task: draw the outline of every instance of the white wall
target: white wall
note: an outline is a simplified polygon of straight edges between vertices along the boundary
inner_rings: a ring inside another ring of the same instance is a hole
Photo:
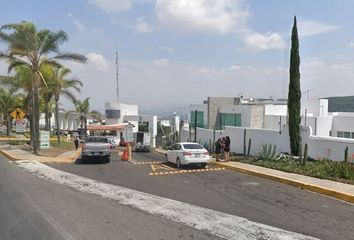
[[[226,127],[221,135],[219,130],[215,132],[215,139],[222,136],[230,136],[231,142],[231,152],[242,153],[243,151],[243,139],[244,129],[246,129],[246,147],[248,144],[248,139],[252,138],[251,155],[258,155],[259,147],[263,144],[269,144],[276,145],[278,150],[282,152],[290,152],[290,147],[288,130],[288,126],[284,125],[281,135],[278,131],[262,129],[256,129],[237,127]],[[349,152],[349,160],[354,162],[354,139],[337,138],[333,137],[313,136],[311,127],[302,126],[301,128],[302,144],[308,144],[309,157],[319,160],[324,158],[336,161],[344,161],[344,151],[346,146],[348,146]],[[213,130],[203,129],[197,128],[197,141],[203,144],[205,143],[209,143],[209,139],[213,141]],[[189,138],[189,131],[182,131],[182,140],[186,142]]]
[[[80,118],[80,114],[79,114],[75,112],[64,112],[60,111],[59,114],[59,127],[60,129],[65,131],[70,130],[77,130],[79,126]],[[54,113],[50,119],[51,129],[52,131],[55,127],[56,128],[55,116]],[[45,115],[43,112],[40,116],[40,122],[39,120],[40,127],[44,127],[45,125]]]
[[[287,124],[286,123],[286,116],[270,115],[265,115],[264,118],[263,125],[263,129],[267,129],[280,131],[279,130],[280,126],[279,125],[281,120],[281,125]]]
[[[337,136],[337,131],[354,132],[354,114],[352,113],[333,113],[333,123],[332,132],[333,136]]]
[[[287,115],[287,105],[265,105],[264,108],[265,109],[264,114],[267,115],[285,116]]]
[[[305,113],[305,109],[307,110],[307,114],[309,115],[318,116],[327,116],[328,114],[328,99],[302,99],[301,102],[301,114],[304,115]]]
[[[121,103],[113,102],[106,102],[105,105],[105,110],[120,110],[120,118],[106,118],[106,125],[111,125],[123,123],[123,117],[126,115],[138,115],[138,105],[130,105]]]

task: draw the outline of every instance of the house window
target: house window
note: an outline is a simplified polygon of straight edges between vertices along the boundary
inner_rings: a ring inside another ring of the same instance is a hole
[[[354,138],[354,133],[341,131],[337,131],[337,137],[346,138]]]
[[[220,116],[222,125],[225,126],[242,126],[241,123],[241,114],[237,113],[233,114],[229,113],[221,113]]]
[[[206,127],[204,125],[204,112],[202,111],[197,111],[197,115],[195,117],[195,111],[191,111],[190,114],[191,120],[190,118],[190,123],[191,127],[194,127],[195,126],[195,122],[197,123],[197,127],[202,128]]]
[[[106,112],[106,118],[120,118],[120,110],[110,110],[106,109],[105,114]]]
[[[344,132],[344,138],[351,138],[351,133],[349,132]]]

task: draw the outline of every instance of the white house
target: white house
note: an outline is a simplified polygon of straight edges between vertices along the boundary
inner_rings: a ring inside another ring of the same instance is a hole
[[[218,129],[226,127],[224,126],[245,127],[259,129],[266,129],[282,131],[282,126],[287,123],[287,103],[286,99],[260,99],[250,98],[246,99],[230,97],[208,97],[208,99],[201,104],[194,104],[190,105],[190,121],[192,128],[196,123],[196,126],[201,128]],[[345,138],[354,138],[354,113],[332,112],[328,112],[328,99],[302,99],[301,104],[301,125],[311,127],[314,136],[329,136]]]

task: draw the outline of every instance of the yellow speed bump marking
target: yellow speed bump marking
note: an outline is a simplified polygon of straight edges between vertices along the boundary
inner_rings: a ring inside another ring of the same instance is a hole
[[[164,162],[156,161],[150,161],[146,162],[134,162],[135,165],[146,165],[157,164],[161,164]]]
[[[152,172],[148,174],[151,176],[167,175],[178,174],[190,173],[199,172],[203,172],[220,171],[227,169],[223,167],[221,168],[217,168],[201,169],[183,170],[170,171],[158,172]]]

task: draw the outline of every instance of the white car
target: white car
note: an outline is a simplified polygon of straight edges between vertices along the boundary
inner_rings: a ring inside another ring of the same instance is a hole
[[[177,143],[172,146],[167,152],[165,156],[165,161],[173,163],[177,165],[177,168],[179,168],[183,165],[201,165],[202,168],[205,168],[210,158],[209,156],[209,152],[201,145],[197,143],[187,142],[180,142],[182,143]]]

